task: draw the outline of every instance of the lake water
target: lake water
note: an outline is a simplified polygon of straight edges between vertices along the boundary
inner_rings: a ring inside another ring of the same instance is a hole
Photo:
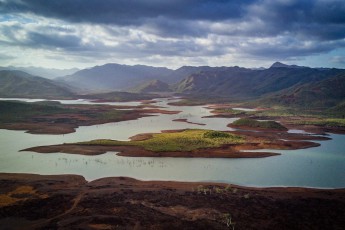
[[[208,181],[227,182],[242,185],[263,187],[274,186],[290,186],[332,188],[345,188],[345,135],[330,134],[332,140],[320,141],[321,146],[309,149],[284,151],[278,150],[282,155],[267,158],[237,159],[178,158],[153,158],[121,157],[112,152],[96,156],[87,156],[57,153],[43,154],[28,152],[19,152],[19,150],[35,146],[56,144],[105,138],[120,140],[126,140],[137,133],[158,132],[162,130],[192,128],[224,130],[232,130],[227,125],[237,118],[201,118],[212,114],[203,106],[167,106],[168,99],[158,99],[155,104],[167,110],[183,112],[170,115],[159,115],[141,118],[137,120],[127,121],[91,126],[79,127],[75,133],[62,135],[45,135],[29,134],[22,131],[0,130],[0,172],[17,173],[60,174],[77,174],[82,175],[88,180],[93,180],[98,178],[114,176],[126,176],[144,180]],[[203,126],[193,124],[171,121],[175,119],[187,119],[191,122],[206,124]],[[68,100],[62,103],[95,103],[90,101]],[[125,103],[121,102],[115,105],[139,105],[141,102]],[[297,129],[291,132],[299,132]]]

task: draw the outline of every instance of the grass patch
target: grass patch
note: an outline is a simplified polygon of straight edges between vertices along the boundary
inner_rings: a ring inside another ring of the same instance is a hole
[[[244,141],[243,137],[236,135],[224,132],[205,130],[194,129],[192,130],[185,130],[181,132],[169,133],[165,133],[153,134],[152,138],[146,140],[138,141],[127,141],[105,140],[95,140],[87,142],[82,142],[77,144],[94,145],[121,146],[138,146],[142,147],[147,150],[157,152],[180,151],[192,151],[197,149],[208,148],[212,148],[219,147],[226,144],[234,144],[241,143]]]
[[[249,113],[247,112],[249,111],[235,110],[237,109],[227,108],[220,108],[213,110],[213,112],[221,114],[236,115],[240,115]]]
[[[251,119],[245,118],[240,118],[242,119],[237,120],[232,123],[233,126],[242,126],[254,128],[270,129],[281,130],[287,130],[287,128],[280,124],[274,121],[259,121]]]

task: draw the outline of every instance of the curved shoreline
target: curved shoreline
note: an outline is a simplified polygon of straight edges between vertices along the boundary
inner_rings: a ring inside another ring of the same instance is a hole
[[[141,118],[150,116],[154,116],[154,114],[176,114],[182,111],[174,111],[164,110],[157,108],[151,108],[149,109],[134,109],[129,111],[118,118],[97,119],[80,114],[57,114],[44,117],[36,117],[29,120],[25,122],[20,122],[4,123],[0,124],[0,129],[17,130],[23,130],[31,134],[50,134],[54,135],[67,134],[75,132],[77,127],[84,126],[88,126],[105,124],[114,122],[118,122],[131,120],[135,120]],[[103,106],[107,111],[114,107],[111,106]]]
[[[229,133],[242,136],[244,139],[244,143],[230,144],[223,145],[219,147],[209,148],[202,148],[189,151],[153,151],[145,149],[143,146],[139,146],[129,145],[125,143],[107,144],[109,145],[82,143],[69,143],[57,145],[43,146],[34,147],[21,150],[22,151],[30,151],[40,153],[54,153],[59,152],[64,153],[86,155],[99,155],[108,152],[118,152],[116,155],[130,157],[169,157],[192,158],[260,158],[280,155],[279,153],[271,152],[266,152],[254,151],[264,149],[281,150],[294,150],[320,146],[320,144],[310,140],[327,140],[330,138],[324,137],[275,131],[269,132],[257,132],[242,130],[235,130],[227,133]],[[152,133],[145,133],[132,136],[130,141],[140,141],[147,140],[154,137]],[[166,130],[161,133],[174,133],[183,132],[183,130]]]
[[[40,153],[56,153],[56,152],[72,154],[89,155],[98,155],[103,154],[107,152],[119,152],[116,154],[120,156],[133,157],[165,157],[188,158],[258,158],[274,156],[281,155],[277,153],[267,152],[250,152],[240,151],[241,148],[237,148],[232,146],[226,146],[219,148],[200,149],[192,151],[178,152],[157,152],[149,151],[139,147],[135,146],[118,146],[90,145],[66,144],[61,145],[41,146],[20,150],[23,151],[30,151]]]

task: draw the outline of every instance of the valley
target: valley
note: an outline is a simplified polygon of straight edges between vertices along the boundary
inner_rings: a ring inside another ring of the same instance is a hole
[[[300,228],[316,228],[327,223],[335,228],[342,226],[342,218],[337,213],[344,208],[344,164],[345,122],[343,116],[343,70],[331,69],[321,70],[303,67],[298,68],[274,64],[270,69],[254,70],[236,67],[182,67],[176,70],[158,69],[167,73],[160,79],[147,79],[140,85],[132,84],[138,80],[130,79],[120,87],[121,91],[111,91],[111,82],[104,81],[102,86],[86,81],[81,85],[76,85],[89,70],[81,70],[75,83],[67,82],[72,75],[60,80],[49,80],[16,71],[0,71],[3,82],[0,88],[0,143],[2,147],[0,166],[0,182],[3,186],[0,192],[0,223],[5,226],[28,227],[29,229],[60,228],[71,226],[84,228],[105,229],[114,225],[126,228],[166,227],[165,222],[180,228],[197,228],[227,229],[233,225],[237,229],[252,229],[259,223],[267,229],[288,228],[297,220]],[[105,69],[120,68],[124,71],[144,68],[125,66],[107,65]],[[297,209],[309,213],[307,217],[292,214]],[[326,212],[333,217],[332,225],[324,218]],[[313,207],[321,202],[322,206],[315,213]],[[56,207],[54,212],[47,211],[52,204]],[[151,217],[147,223],[140,216]],[[288,216],[287,221],[281,221],[282,215]],[[136,211],[130,215],[128,213],[133,207]],[[174,75],[175,80],[165,80]],[[98,70],[103,67],[97,67],[90,72]],[[316,217],[319,221],[310,223]],[[42,210],[31,213],[33,209]],[[107,204],[108,199],[115,201]]]

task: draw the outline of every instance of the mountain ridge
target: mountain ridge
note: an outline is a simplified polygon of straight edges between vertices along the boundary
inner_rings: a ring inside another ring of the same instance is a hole
[[[69,98],[75,95],[67,88],[51,80],[44,78],[36,76],[31,75],[25,72],[16,70],[0,70],[0,97],[17,97],[40,98]]]

